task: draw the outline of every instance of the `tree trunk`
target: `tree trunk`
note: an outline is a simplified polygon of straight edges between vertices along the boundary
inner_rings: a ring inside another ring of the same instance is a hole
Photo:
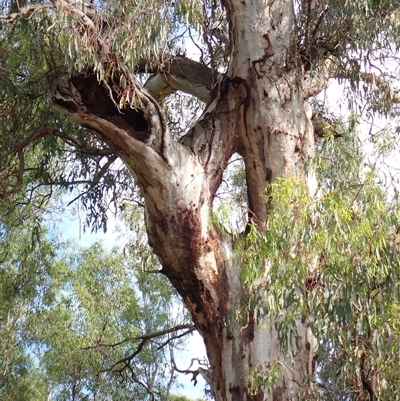
[[[274,321],[267,317],[260,320],[251,309],[244,328],[233,318],[239,301],[245,298],[245,291],[239,279],[240,259],[230,235],[219,230],[211,225],[212,204],[229,158],[237,151],[245,162],[250,221],[261,227],[268,217],[269,206],[264,195],[266,185],[278,177],[286,177],[294,174],[302,176],[312,185],[313,177],[306,177],[302,166],[314,150],[313,129],[305,107],[302,84],[304,78],[296,47],[295,19],[292,1],[246,0],[226,0],[225,5],[230,22],[231,42],[229,73],[213,88],[211,99],[199,121],[179,142],[173,141],[159,104],[135,81],[141,104],[137,110],[127,109],[121,115],[108,97],[108,90],[97,84],[94,77],[86,73],[58,86],[52,97],[53,105],[76,122],[94,131],[123,159],[139,184],[146,202],[146,222],[150,244],[160,259],[163,272],[183,297],[204,340],[212,370],[212,387],[217,401],[270,400],[294,400],[307,389],[307,375],[312,375],[313,339],[305,319],[297,322],[298,334],[284,355],[281,351]],[[249,370],[258,367],[261,372],[277,362],[283,371],[270,395],[263,386],[251,388],[249,384]]]

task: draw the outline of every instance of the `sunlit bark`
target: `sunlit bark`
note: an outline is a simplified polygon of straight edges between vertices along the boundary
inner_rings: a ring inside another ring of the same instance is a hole
[[[282,354],[273,321],[265,317],[259,325],[254,311],[250,310],[244,328],[232,318],[232,313],[246,290],[239,279],[240,260],[231,237],[212,226],[212,204],[228,160],[237,151],[245,161],[250,220],[261,227],[268,217],[269,206],[264,195],[266,185],[278,177],[301,175],[313,187],[313,177],[304,175],[303,164],[313,153],[314,139],[310,116],[305,107],[301,64],[296,55],[294,13],[291,1],[272,2],[261,0],[249,2],[230,0],[225,3],[231,26],[231,53],[228,73],[204,91],[204,101],[212,93],[206,110],[194,127],[178,142],[173,140],[160,107],[150,92],[156,97],[163,98],[162,90],[157,89],[160,80],[147,90],[135,81],[136,95],[140,97],[139,107],[120,113],[108,96],[108,89],[98,85],[93,76],[81,75],[59,85],[52,96],[52,105],[76,122],[94,131],[124,160],[139,184],[146,203],[146,219],[149,241],[162,262],[162,270],[183,297],[205,342],[212,370],[212,388],[217,401],[260,400],[269,397],[263,388],[250,390],[248,383],[249,368],[264,368],[277,361],[282,368],[283,376],[277,383],[271,395],[272,400],[291,400],[307,389],[306,379],[312,370],[314,343],[305,319],[297,321],[298,335],[286,354]],[[163,83],[169,83],[186,79],[182,76],[177,78],[165,77]]]

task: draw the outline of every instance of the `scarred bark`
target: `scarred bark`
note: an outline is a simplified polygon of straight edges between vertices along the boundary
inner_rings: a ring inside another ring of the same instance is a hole
[[[140,101],[136,109],[127,108],[120,113],[108,96],[115,82],[106,88],[97,83],[94,76],[86,73],[75,77],[57,87],[51,98],[53,106],[76,122],[96,132],[124,161],[138,182],[146,202],[146,222],[150,244],[160,259],[163,272],[182,296],[205,342],[212,370],[212,387],[217,401],[262,400],[269,396],[262,388],[250,392],[248,384],[249,368],[256,366],[264,368],[278,360],[284,374],[271,394],[272,401],[295,399],[306,389],[306,376],[311,374],[314,344],[306,319],[297,321],[298,335],[287,354],[282,354],[273,320],[265,319],[262,325],[256,323],[255,311],[249,310],[245,327],[240,327],[231,316],[246,291],[239,280],[240,258],[236,253],[232,238],[211,225],[212,203],[229,159],[237,151],[245,161],[250,220],[261,227],[268,217],[269,206],[264,197],[266,185],[278,177],[301,175],[312,185],[313,177],[304,176],[303,164],[312,154],[314,146],[313,129],[304,102],[302,67],[297,55],[292,1],[243,0],[226,0],[225,4],[231,27],[231,55],[228,73],[212,87],[211,99],[199,121],[179,142],[173,140],[159,104],[138,82],[133,82]]]

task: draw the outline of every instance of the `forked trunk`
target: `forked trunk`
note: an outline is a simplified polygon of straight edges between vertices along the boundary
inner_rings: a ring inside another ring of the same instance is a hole
[[[274,321],[267,317],[259,320],[252,309],[247,311],[247,318],[241,326],[235,318],[236,307],[246,296],[246,291],[239,279],[240,259],[231,237],[212,226],[212,204],[228,160],[236,151],[242,156],[245,164],[248,194],[249,214],[252,223],[262,227],[267,218],[270,205],[266,202],[265,189],[267,184],[278,177],[300,175],[312,185],[313,178],[304,176],[304,163],[313,152],[314,144],[312,125],[305,109],[302,85],[303,76],[296,49],[295,20],[292,0],[226,0],[225,5],[230,23],[231,41],[230,64],[227,75],[213,89],[212,98],[200,120],[179,142],[173,141],[160,107],[146,91],[142,90],[140,109],[118,113],[108,97],[108,90],[101,87],[88,75],[80,76],[58,86],[52,98],[53,105],[75,121],[95,131],[124,160],[139,184],[146,202],[146,222],[150,243],[160,259],[163,271],[183,297],[204,340],[211,365],[211,384],[217,401],[272,400],[294,400],[307,389],[307,376],[311,374],[314,349],[313,338],[304,318],[297,322],[298,334],[284,355],[281,351]],[[262,385],[249,386],[249,370],[261,373],[278,364],[283,373],[270,394]]]

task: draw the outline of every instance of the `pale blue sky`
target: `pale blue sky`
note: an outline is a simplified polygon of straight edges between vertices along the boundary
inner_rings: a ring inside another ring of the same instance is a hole
[[[70,213],[66,212],[65,215],[60,216],[60,223],[57,228],[63,240],[74,240],[79,246],[86,247],[97,241],[101,241],[107,248],[123,245],[119,239],[122,231],[117,231],[117,227],[122,230],[123,225],[116,220],[114,216],[110,214],[108,220],[108,228],[106,234],[102,230],[92,234],[89,230],[83,231],[83,215],[80,220],[78,216],[73,210],[75,208],[69,207]],[[192,358],[204,358],[206,354],[204,344],[200,335],[196,332],[189,338],[187,350],[182,351],[175,355],[177,367],[182,370],[188,369],[191,363]],[[205,382],[203,378],[199,375],[196,377],[198,382],[196,386],[191,381],[192,375],[179,374],[179,382],[182,387],[174,389],[172,393],[183,395],[192,399],[205,398],[204,392]],[[196,369],[198,365],[194,364],[190,369]]]

